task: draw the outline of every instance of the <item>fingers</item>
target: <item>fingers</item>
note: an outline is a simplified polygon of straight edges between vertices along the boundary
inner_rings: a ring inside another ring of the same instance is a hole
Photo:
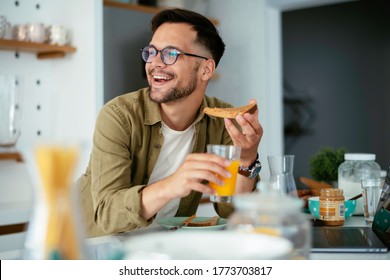
[[[182,167],[183,171],[190,171],[189,177],[190,176],[198,179],[198,181],[204,180],[215,183],[219,185],[223,185],[222,177],[229,178],[231,177],[231,173],[225,168],[230,165],[230,160],[213,154],[204,153],[202,154],[190,154],[185,162]]]
[[[257,119],[249,119],[244,116],[240,115],[235,118],[240,128],[235,125],[231,119],[225,119],[225,126],[235,145],[239,145],[245,148],[252,145],[258,145],[263,134],[263,130],[261,125]]]
[[[193,190],[208,194],[214,194],[214,190],[204,183],[201,183],[205,181],[212,182],[218,185],[223,185],[222,177],[228,178],[232,176],[230,172],[226,168],[230,163],[230,161],[224,158],[212,154],[202,153],[198,154],[194,153],[189,155],[177,171],[168,178],[171,189],[174,193],[171,193],[176,197],[182,197],[188,195]]]
[[[246,114],[243,116],[238,116],[236,117],[237,123],[241,126],[243,134],[256,137],[260,137],[261,138],[263,133],[263,129],[260,123],[257,118],[257,116],[255,119],[255,116],[250,114]]]
[[[234,144],[242,147],[241,158],[241,162],[253,162],[253,157],[257,154],[257,150],[263,134],[263,129],[258,119],[258,108],[254,113],[245,113],[244,115],[240,115],[236,116],[235,121],[237,122],[238,126],[230,119],[225,119],[225,126],[228,132],[232,139]],[[256,102],[255,100],[251,100],[250,103]]]

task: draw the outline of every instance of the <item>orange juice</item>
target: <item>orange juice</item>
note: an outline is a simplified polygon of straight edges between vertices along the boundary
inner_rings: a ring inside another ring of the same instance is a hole
[[[230,172],[232,176],[229,178],[219,177],[225,182],[222,186],[209,182],[209,186],[215,190],[217,196],[233,196],[235,191],[236,182],[239,165],[239,160],[235,160],[231,162],[231,163],[226,169]]]

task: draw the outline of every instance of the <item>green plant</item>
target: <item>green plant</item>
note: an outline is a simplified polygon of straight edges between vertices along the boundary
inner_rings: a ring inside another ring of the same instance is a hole
[[[338,180],[338,168],[341,163],[344,162],[344,155],[346,151],[344,148],[340,148],[334,149],[330,147],[325,147],[321,149],[315,154],[311,157],[310,162],[310,174],[313,179],[319,181],[327,182],[329,183]]]

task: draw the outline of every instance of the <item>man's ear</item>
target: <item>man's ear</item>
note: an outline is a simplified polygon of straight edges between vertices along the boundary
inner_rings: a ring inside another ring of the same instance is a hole
[[[201,71],[203,71],[201,75],[202,82],[203,81],[205,81],[210,80],[213,75],[215,71],[215,61],[212,59],[206,60],[203,64]]]

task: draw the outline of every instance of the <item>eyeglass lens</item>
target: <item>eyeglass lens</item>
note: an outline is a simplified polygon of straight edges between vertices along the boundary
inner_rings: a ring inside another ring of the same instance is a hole
[[[164,49],[160,51],[155,48],[151,46],[147,46],[142,49],[142,57],[144,61],[150,63],[157,55],[159,51],[161,54],[161,58],[163,62],[164,63],[168,65],[174,64],[176,61],[179,54],[177,50],[172,48],[164,48]]]

